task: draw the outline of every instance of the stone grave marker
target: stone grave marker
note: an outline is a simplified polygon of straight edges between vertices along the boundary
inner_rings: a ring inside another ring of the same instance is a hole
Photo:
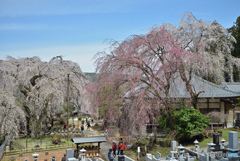
[[[68,159],[69,158],[73,158],[73,153],[72,149],[66,149],[66,158]]]
[[[156,153],[156,159],[160,159],[161,157],[161,153],[157,152]]]

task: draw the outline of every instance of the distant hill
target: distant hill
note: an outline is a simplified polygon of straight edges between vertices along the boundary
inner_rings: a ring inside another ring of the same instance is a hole
[[[86,71],[85,75],[86,75],[90,78],[92,82],[95,82],[98,76],[96,73],[87,73]]]

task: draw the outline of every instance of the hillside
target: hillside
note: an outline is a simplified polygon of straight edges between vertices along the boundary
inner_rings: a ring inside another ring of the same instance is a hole
[[[86,72],[85,75],[86,75],[90,78],[92,82],[95,82],[98,76],[96,73],[90,73]]]

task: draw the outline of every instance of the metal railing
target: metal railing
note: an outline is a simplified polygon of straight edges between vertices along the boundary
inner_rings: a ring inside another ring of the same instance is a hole
[[[6,145],[7,145],[13,136],[14,134],[13,130],[8,136],[8,137],[3,143],[0,147],[0,161],[2,159],[4,154]]]

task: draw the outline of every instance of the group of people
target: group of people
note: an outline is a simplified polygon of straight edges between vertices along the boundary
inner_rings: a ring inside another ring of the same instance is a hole
[[[86,121],[87,130],[90,130],[91,124],[90,126],[90,121],[87,121],[87,118]],[[84,120],[82,120],[81,131],[83,136],[84,128]]]
[[[93,118],[89,119],[91,118],[85,118],[86,122],[86,124],[92,122],[93,124]],[[85,119],[82,119],[82,123],[83,125],[85,121],[83,120]]]
[[[125,144],[124,146],[123,140],[121,137],[119,141],[117,146],[116,141],[113,141],[112,147],[113,148],[109,149],[108,155],[108,159],[111,161],[116,157],[116,150],[118,150],[117,153],[117,155],[123,155],[123,151],[125,148]]]
[[[87,130],[90,130],[91,124],[90,126],[90,121],[92,122],[93,124],[93,120],[92,118],[91,121],[90,118],[88,122],[88,118],[86,118],[86,122]],[[84,122],[85,122],[83,118],[82,120],[82,124],[80,128],[81,128],[82,135],[83,135],[84,129]],[[65,123],[63,124],[64,128],[62,129],[66,130],[66,128],[67,124]]]

